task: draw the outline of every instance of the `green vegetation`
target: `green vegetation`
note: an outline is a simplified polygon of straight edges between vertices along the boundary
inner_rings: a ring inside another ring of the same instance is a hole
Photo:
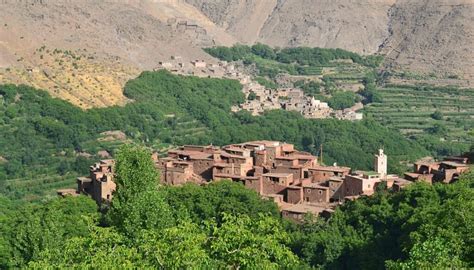
[[[302,226],[301,236],[296,237],[297,247],[311,265],[320,265],[324,268],[337,269],[383,269],[384,265],[390,269],[450,268],[471,267],[474,262],[473,252],[474,242],[472,235],[474,216],[473,212],[474,173],[470,173],[457,183],[450,185],[436,184],[432,186],[420,183],[414,184],[401,193],[379,192],[374,196],[347,203],[337,210],[328,222],[319,220],[313,223],[307,223]]]
[[[304,80],[299,80],[294,83],[294,87],[296,87],[301,88],[304,92],[306,94],[311,96],[315,96],[320,94],[321,92],[321,84],[314,81],[307,82]]]
[[[285,48],[281,49],[277,48],[272,48],[263,44],[256,44],[252,46],[240,45],[236,45],[232,47],[221,47],[205,48],[206,52],[220,59],[227,61],[248,60],[248,55],[254,55],[264,59],[273,60],[283,63],[297,63],[302,66],[319,66],[331,64],[331,61],[342,59],[349,59],[355,63],[367,66],[376,67],[381,63],[382,59],[380,56],[368,56],[364,57],[352,52],[340,49],[312,48],[305,47],[289,48]]]
[[[252,46],[238,45],[231,47],[216,47],[204,49],[209,54],[222,60],[231,61],[241,60],[246,65],[253,65],[256,70],[255,80],[268,88],[274,89],[279,86],[275,83],[277,75],[284,74],[292,81],[294,86],[302,89],[304,93],[320,100],[328,102],[330,107],[337,110],[351,107],[360,100],[359,96],[353,92],[359,90],[344,91],[344,85],[364,84],[366,88],[360,93],[365,99],[367,103],[380,100],[380,96],[375,90],[375,68],[379,66],[382,60],[382,56],[362,56],[355,53],[339,49],[309,48],[304,47],[280,49],[261,44],[257,44]]]
[[[345,92],[339,91],[341,92],[337,92],[334,94],[332,96],[328,101],[328,105],[332,108],[338,110],[349,108],[355,105],[355,103],[359,101],[360,100],[358,96],[353,92]]]
[[[262,44],[257,44],[252,46],[240,45],[235,45],[232,47],[220,47],[206,48],[205,51],[211,55],[225,61],[235,61],[242,60],[246,65],[255,64],[258,70],[259,76],[265,76],[272,78],[281,73],[287,73],[291,75],[321,75],[323,67],[334,67],[338,65],[337,60],[349,60],[357,64],[368,67],[373,68],[377,67],[382,61],[382,56],[361,56],[355,53],[339,49],[311,48],[304,47],[279,49],[270,47]]]
[[[264,86],[269,89],[274,89],[278,88],[278,85],[274,82],[263,77],[257,76],[256,78],[255,76],[255,81],[256,81],[263,86]]]
[[[406,86],[398,85],[387,85],[372,91],[381,97],[372,100],[372,104],[365,108],[367,114],[384,125],[389,125],[399,130],[408,137],[421,143],[436,156],[441,155],[453,155],[460,154],[468,150],[468,147],[474,143],[474,137],[470,131],[474,129],[474,118],[470,117],[474,114],[474,110],[472,106],[474,103],[474,89],[459,89],[455,87]]]
[[[293,254],[288,246],[289,236],[275,213],[274,203],[260,199],[259,195],[246,189],[243,185],[224,182],[212,184],[207,188],[198,190],[193,186],[185,186],[183,191],[158,188],[156,171],[150,157],[150,153],[140,148],[125,147],[117,154],[117,188],[110,209],[100,219],[94,203],[86,197],[59,199],[37,206],[26,205],[19,211],[13,211],[14,204],[4,198],[0,208],[0,244],[1,268],[19,268],[27,266],[34,268],[118,268],[163,268],[167,269],[194,268],[249,268],[274,269],[285,266],[289,267],[299,264],[297,256]],[[182,201],[182,194],[190,195],[197,200]],[[226,203],[215,204],[212,202],[223,201]],[[249,210],[259,211],[252,213],[248,216]],[[194,222],[190,217],[196,217]],[[228,200],[225,194],[230,195]]]
[[[241,184],[224,181],[201,187],[190,184],[180,187],[163,187],[156,185],[158,179],[148,151],[142,148],[126,146],[117,153],[117,189],[109,209],[100,214],[94,202],[85,196],[60,198],[44,203],[20,205],[0,196],[0,268],[106,268],[150,268],[181,269],[185,268],[276,269],[296,268],[301,269],[413,269],[474,268],[474,240],[471,235],[474,228],[474,173],[463,175],[459,181],[451,185],[416,183],[397,193],[387,190],[380,190],[373,196],[349,202],[338,208],[328,220],[309,218],[300,225],[278,218],[274,203],[260,198],[258,194],[247,189]]]
[[[13,197],[34,200],[53,193],[56,188],[73,187],[75,176],[87,174],[87,165],[100,158],[95,155],[90,158],[80,156],[80,152],[95,154],[98,150],[105,149],[112,153],[124,141],[108,141],[98,140],[102,131],[122,130],[131,141],[164,151],[173,145],[192,144],[210,144],[221,145],[259,139],[279,140],[294,143],[297,148],[317,154],[320,145],[325,144],[325,160],[329,165],[334,162],[360,169],[370,169],[372,165],[372,155],[382,144],[390,156],[391,171],[399,172],[405,169],[398,161],[412,160],[427,154],[423,148],[405,139],[401,135],[370,120],[356,123],[332,120],[311,120],[302,118],[299,114],[285,111],[270,111],[259,117],[254,117],[244,111],[234,114],[230,112],[230,106],[243,102],[244,98],[240,85],[237,81],[216,79],[176,76],[161,70],[161,72],[145,72],[136,79],[128,82],[124,92],[126,96],[135,101],[123,107],[112,107],[84,111],[64,101],[52,98],[45,92],[24,86],[5,85],[0,87],[3,102],[0,106],[0,120],[3,126],[1,130],[0,151],[4,160],[0,164],[0,192]]]

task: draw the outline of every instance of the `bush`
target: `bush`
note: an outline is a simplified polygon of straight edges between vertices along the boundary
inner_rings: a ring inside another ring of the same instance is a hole
[[[355,105],[355,104],[358,100],[358,99],[357,95],[352,92],[335,92],[329,100],[328,105],[332,108],[338,110],[349,108]]]

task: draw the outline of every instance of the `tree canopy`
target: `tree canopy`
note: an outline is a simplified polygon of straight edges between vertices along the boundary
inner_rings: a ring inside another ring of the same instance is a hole
[[[471,234],[474,229],[474,171],[463,175],[453,184],[437,184],[415,183],[399,192],[379,189],[375,195],[348,202],[338,208],[329,219],[309,218],[301,223],[294,223],[280,218],[273,202],[262,199],[258,194],[237,183],[222,181],[202,187],[191,184],[180,187],[163,187],[156,184],[156,175],[147,172],[153,167],[149,153],[141,148],[126,146],[118,153],[117,176],[120,182],[108,212],[99,212],[94,201],[84,196],[60,198],[37,204],[19,204],[0,196],[0,268],[148,268],[179,269],[183,268],[280,269],[294,268],[343,269],[381,269],[464,268],[474,267],[474,239]],[[115,210],[126,216],[117,220],[112,217]],[[150,186],[153,195],[137,186]],[[134,182],[138,175],[146,178]],[[139,193],[126,194],[132,189]],[[132,162],[130,166],[120,162]]]
[[[222,145],[260,139],[284,141],[295,144],[297,148],[317,154],[321,144],[325,145],[325,159],[330,165],[334,162],[359,169],[370,169],[372,165],[372,154],[383,145],[389,155],[392,173],[405,170],[399,163],[403,160],[412,160],[428,154],[420,145],[403,137],[400,133],[380,125],[369,119],[357,123],[330,119],[321,120],[305,119],[297,113],[278,110],[265,112],[262,116],[253,116],[245,111],[231,114],[231,106],[245,102],[240,83],[232,80],[189,77],[173,75],[165,71],[144,73],[126,84],[124,93],[132,102],[123,107],[98,108],[84,111],[64,101],[53,98],[43,91],[24,86],[2,85],[0,91],[3,102],[0,106],[0,120],[5,123],[0,133],[0,153],[0,191],[12,197],[26,197],[33,194],[42,194],[45,184],[57,189],[61,183],[72,183],[76,176],[86,174],[89,165],[100,158],[96,153],[103,148],[113,154],[118,145],[98,140],[102,132],[114,130],[122,131],[130,141],[157,149],[186,144],[207,144]],[[23,185],[28,181],[37,185]],[[90,157],[83,153],[92,153]]]

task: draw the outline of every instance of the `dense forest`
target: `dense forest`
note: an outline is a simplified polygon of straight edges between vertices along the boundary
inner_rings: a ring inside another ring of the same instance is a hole
[[[46,92],[25,86],[0,85],[0,122],[2,126],[0,133],[0,192],[11,197],[23,198],[46,189],[53,190],[60,187],[73,184],[75,176],[87,173],[88,166],[99,157],[95,155],[98,150],[105,149],[112,153],[118,145],[108,145],[97,140],[99,134],[104,131],[121,130],[126,134],[129,142],[136,142],[156,150],[170,146],[186,144],[208,144],[221,145],[259,139],[277,140],[292,143],[299,149],[319,154],[320,145],[324,145],[324,161],[328,164],[337,163],[359,169],[371,169],[373,153],[380,147],[384,147],[389,156],[391,172],[403,172],[406,168],[401,161],[412,160],[430,154],[421,145],[405,138],[398,132],[378,124],[369,118],[357,123],[346,121],[305,119],[296,113],[276,110],[266,112],[263,116],[255,117],[246,112],[230,113],[230,107],[243,101],[244,97],[239,82],[231,80],[188,77],[173,75],[165,71],[143,73],[137,78],[128,82],[123,93],[133,101],[123,107],[118,106],[84,111],[62,100],[52,98]],[[65,176],[56,183],[50,176]],[[79,153],[91,153],[91,158]]]
[[[274,203],[260,198],[258,194],[237,183],[222,181],[202,187],[191,184],[180,187],[164,187],[158,185],[158,174],[153,165],[149,151],[139,147],[123,146],[117,154],[116,175],[117,188],[110,206],[99,211],[91,199],[84,196],[59,198],[38,204],[20,203],[0,196],[0,268],[124,268],[141,268],[178,269],[188,268],[231,269],[370,269],[437,269],[474,267],[474,200],[474,173],[463,175],[459,181],[451,185],[416,183],[397,193],[387,190],[380,190],[373,196],[345,203],[328,219],[308,217],[301,223],[294,223],[280,218]]]

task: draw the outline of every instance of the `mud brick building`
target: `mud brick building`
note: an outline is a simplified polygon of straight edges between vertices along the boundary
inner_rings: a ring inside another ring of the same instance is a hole
[[[116,186],[113,180],[114,174],[114,160],[102,160],[90,167],[90,175],[87,177],[81,177],[77,178],[77,187],[78,193],[84,193],[88,194],[100,205],[103,201],[107,202],[111,200],[113,191],[115,190]]]
[[[443,160],[439,162],[431,161],[419,161],[414,163],[414,168],[413,172],[409,173],[405,173],[405,179],[412,181],[422,181],[430,183],[442,182],[445,183],[451,183],[458,180],[460,175],[461,174],[469,170],[469,161],[467,157],[459,156],[461,157],[448,157]]]
[[[374,157],[374,172],[352,171],[350,167],[332,166],[324,166],[318,163],[318,158],[306,152],[296,150],[293,144],[262,140],[229,145],[223,147],[186,145],[168,152],[167,157],[160,157],[155,152],[152,156],[155,166],[160,173],[161,185],[180,185],[191,183],[200,185],[215,181],[229,180],[240,183],[250,189],[254,190],[264,198],[271,200],[278,204],[283,216],[297,220],[302,218],[305,213],[328,216],[335,207],[347,200],[354,200],[361,196],[369,196],[375,193],[379,185],[399,191],[415,181],[440,182],[449,183],[456,180],[459,175],[468,169],[467,159],[453,157],[440,162],[418,162],[414,164],[415,173],[405,173],[405,179],[387,173],[387,157],[381,149]],[[110,201],[115,187],[113,180],[114,164],[113,160],[104,160],[90,167],[90,176],[77,178],[78,192],[89,194],[99,204]]]

